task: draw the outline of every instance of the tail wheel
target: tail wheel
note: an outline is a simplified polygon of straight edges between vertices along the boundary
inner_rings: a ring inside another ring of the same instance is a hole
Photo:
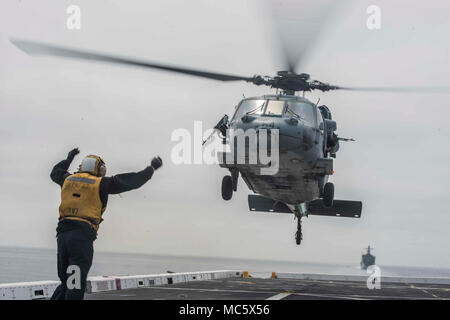
[[[302,235],[301,231],[297,231],[295,235],[296,244],[299,245],[301,244],[302,239]]]
[[[233,192],[233,188],[232,177],[230,176],[224,176],[222,182],[222,198],[225,200],[229,200],[232,198]]]
[[[323,202],[326,207],[331,207],[333,206],[334,194],[334,187],[333,183],[329,183],[329,182],[325,184],[323,194]]]
[[[302,238],[302,231],[301,220],[301,216],[297,216],[297,231],[295,235],[296,244],[299,245],[301,244]]]

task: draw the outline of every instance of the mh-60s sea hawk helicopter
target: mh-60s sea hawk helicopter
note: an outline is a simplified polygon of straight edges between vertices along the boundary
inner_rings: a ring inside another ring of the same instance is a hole
[[[235,150],[230,151],[234,161],[226,161],[224,153],[220,166],[229,169],[230,174],[223,177],[222,184],[222,196],[224,200],[230,200],[234,191],[237,191],[238,176],[241,176],[250,190],[257,194],[248,196],[249,210],[254,211],[285,213],[293,213],[297,219],[296,243],[300,244],[302,239],[301,218],[310,215],[320,215],[359,218],[361,215],[362,205],[360,201],[334,200],[334,184],[328,181],[328,177],[333,174],[333,161],[339,148],[339,141],[353,141],[353,139],[341,138],[336,133],[337,126],[328,107],[295,95],[297,91],[319,90],[324,91],[340,89],[341,88],[317,81],[309,81],[309,74],[296,74],[290,71],[280,71],[275,78],[256,76],[246,81],[259,85],[265,85],[282,90],[279,94],[243,99],[237,106],[231,121],[225,115],[215,127],[221,134],[224,142],[238,137],[226,134],[228,129],[234,129],[230,132],[254,130],[258,132],[261,128],[270,132],[276,129],[279,140],[278,145],[278,171],[274,174],[260,174],[261,164],[248,164],[250,138],[244,150],[247,162],[236,162],[236,146],[230,144]],[[258,146],[261,141],[259,136],[255,141]]]
[[[47,55],[136,66],[156,69],[227,82],[232,81],[245,81],[259,86],[264,85],[280,91],[276,94],[243,99],[239,104],[230,122],[226,116],[214,127],[226,137],[226,129],[278,129],[279,137],[279,168],[277,173],[272,175],[263,175],[254,173],[260,168],[251,165],[222,163],[221,166],[228,169],[230,173],[222,179],[222,195],[225,200],[231,199],[233,192],[237,191],[237,185],[239,174],[255,195],[248,195],[249,210],[267,212],[293,213],[297,219],[296,243],[300,244],[302,239],[301,226],[301,218],[310,215],[318,215],[360,218],[363,204],[359,201],[334,200],[334,186],[327,178],[333,174],[333,161],[339,148],[339,141],[353,140],[339,137],[336,133],[337,126],[328,107],[295,95],[296,92],[343,90],[381,91],[402,92],[415,91],[438,92],[448,92],[448,88],[395,88],[341,87],[310,79],[308,74],[294,72],[295,66],[291,63],[287,63],[287,71],[279,71],[276,76],[259,76],[247,77],[204,71],[93,52],[23,40],[11,39],[12,43],[26,53],[33,55]]]

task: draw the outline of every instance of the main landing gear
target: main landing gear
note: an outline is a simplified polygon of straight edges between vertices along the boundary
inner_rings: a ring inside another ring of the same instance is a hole
[[[233,194],[233,192],[237,191],[237,183],[239,175],[239,171],[235,169],[230,170],[231,175],[224,176],[222,180],[222,185],[221,189],[222,195],[223,200],[227,201],[231,199]]]
[[[331,207],[333,206],[334,194],[334,184],[329,182],[325,184],[323,191],[323,203],[325,207]]]
[[[228,175],[226,176],[224,176],[222,180],[222,198],[225,200],[229,200],[231,199],[233,194],[232,181],[232,177]]]

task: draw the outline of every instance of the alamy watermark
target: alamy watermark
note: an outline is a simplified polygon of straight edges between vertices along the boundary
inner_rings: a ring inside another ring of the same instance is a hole
[[[80,30],[81,28],[81,10],[79,6],[75,5],[71,5],[67,7],[66,12],[68,15],[66,22],[66,25],[67,29],[72,30]]]
[[[366,270],[368,274],[370,274],[366,282],[367,288],[371,290],[376,289],[381,289],[381,269],[376,265],[371,265]]]
[[[366,25],[369,30],[377,30],[381,29],[381,9],[379,6],[375,5],[371,5],[367,7],[366,12],[368,15],[366,22]]]
[[[273,175],[277,173],[279,168],[279,129],[249,129],[244,131],[243,129],[230,129],[226,130],[225,139],[215,137],[202,146],[202,141],[213,133],[214,129],[209,129],[203,132],[201,121],[194,121],[194,129],[193,134],[187,129],[181,128],[174,130],[171,135],[171,141],[177,142],[171,152],[171,159],[173,163],[177,165],[184,164],[219,164],[229,166],[246,165],[259,169],[259,175]]]
[[[81,289],[81,271],[79,266],[77,265],[71,265],[67,267],[66,273],[69,275],[66,282],[66,285],[69,290],[76,289]]]

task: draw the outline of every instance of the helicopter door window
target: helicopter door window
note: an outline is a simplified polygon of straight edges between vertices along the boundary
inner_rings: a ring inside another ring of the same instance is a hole
[[[238,120],[239,119],[246,114],[262,114],[263,110],[264,110],[265,100],[260,100],[250,99],[248,100],[243,100],[240,104],[236,111],[232,121]]]
[[[283,112],[285,103],[285,101],[275,100],[269,100],[268,103],[266,110],[265,115],[274,116],[281,116]]]
[[[315,123],[315,119],[313,105],[307,103],[301,102],[288,102],[286,110],[287,110],[287,113],[295,117],[299,118],[310,125],[314,125]]]

